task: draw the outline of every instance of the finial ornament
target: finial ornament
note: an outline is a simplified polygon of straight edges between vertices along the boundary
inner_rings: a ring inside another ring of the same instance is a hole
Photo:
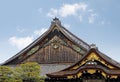
[[[56,17],[55,17],[52,22],[53,23],[55,23],[61,26],[61,21]]]
[[[55,22],[59,20],[56,16],[53,20]]]
[[[92,44],[91,43],[90,48],[98,49],[98,47],[96,47],[96,44]]]

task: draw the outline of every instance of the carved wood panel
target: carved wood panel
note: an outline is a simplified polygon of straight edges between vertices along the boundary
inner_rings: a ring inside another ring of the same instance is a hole
[[[82,55],[71,48],[69,47],[64,43],[63,43],[61,39],[56,36],[46,44],[49,44],[47,45],[43,48],[41,48],[38,52],[40,53],[37,53],[37,61],[40,63],[73,63],[77,61],[78,61],[81,56]],[[66,45],[63,45],[64,44]]]
[[[51,48],[54,46],[48,46],[44,48],[43,48],[38,51],[40,53],[37,53],[37,61],[40,63],[73,63],[77,61],[78,61],[81,56],[80,54],[72,50],[72,49],[62,45],[59,45],[61,46],[57,49]]]
[[[81,48],[74,44],[69,40],[63,36],[59,33],[60,34],[55,34],[53,37],[51,32],[51,34],[45,38],[44,39],[44,40],[37,45],[35,46],[31,49],[29,50],[31,51],[27,51],[29,52],[25,54],[30,57],[28,57],[28,58],[23,61],[23,62],[30,61],[37,61],[39,63],[74,63],[78,61],[85,52],[85,51],[81,49]],[[52,33],[57,33],[57,31],[56,31]]]

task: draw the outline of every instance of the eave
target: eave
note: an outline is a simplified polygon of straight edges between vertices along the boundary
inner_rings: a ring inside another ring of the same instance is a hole
[[[85,70],[94,69],[95,70],[99,70],[105,73],[110,76],[111,75],[115,75],[120,76],[120,69],[114,70],[110,70],[105,68],[101,66],[83,66],[78,69],[76,70],[71,70],[67,71],[69,70],[64,71],[54,72],[55,73],[46,74],[48,77],[53,78],[60,78],[69,76],[74,75],[72,76],[79,74],[77,73],[81,72]]]
[[[35,46],[47,36],[56,26],[69,40],[70,40],[77,45],[83,49],[87,51],[89,50],[90,46],[85,42],[74,35],[62,26],[59,20],[60,19],[56,19],[55,17],[55,21],[53,18],[54,21],[52,21],[50,28],[38,38],[33,42],[26,47],[22,50],[12,57],[8,59],[8,60],[1,64],[3,65],[7,65],[13,60],[16,58],[17,58],[21,55],[26,53],[27,52],[33,47]]]
[[[72,65],[71,66],[60,71],[48,74],[45,74],[49,77],[53,77],[56,78],[54,77],[60,78],[58,77],[62,78],[60,77],[66,77],[70,75],[75,75],[80,72],[84,70],[89,69],[100,70],[104,72],[108,75],[116,75],[120,76],[120,64],[118,62],[114,61],[114,62],[109,62],[112,60],[113,61],[113,59],[109,58],[109,57],[102,53],[96,48],[91,48],[88,52],[87,54],[82,57],[81,58],[78,62]],[[89,66],[90,65],[79,66],[82,61],[84,61],[87,57],[88,56],[92,53],[93,52],[98,56],[108,63],[109,64],[115,67],[116,68],[110,69],[111,68],[108,69],[104,67],[99,65],[95,65]],[[76,69],[71,69],[76,66],[78,66],[80,67]]]

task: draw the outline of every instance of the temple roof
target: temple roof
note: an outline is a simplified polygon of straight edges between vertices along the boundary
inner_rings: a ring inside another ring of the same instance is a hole
[[[93,44],[87,54],[82,57],[81,58],[78,62],[69,67],[70,68],[78,64],[86,58],[90,53],[94,52],[96,54],[105,61],[110,64],[115,66],[116,67],[120,69],[120,63],[114,60],[100,51],[99,51],[97,47],[93,47]],[[68,69],[67,67],[66,69]]]
[[[90,47],[89,44],[88,44],[82,40],[77,37],[69,31],[64,27],[62,26],[60,20],[58,18],[54,18],[52,22],[51,21],[51,25],[49,29],[38,38],[26,47],[15,55],[3,63],[2,65],[8,65],[6,64],[10,62],[21,55],[25,53],[33,47],[37,45],[38,43],[39,42],[43,40],[51,31],[55,28],[59,29],[66,37],[80,47],[87,51],[88,51]]]
[[[120,75],[120,69],[118,70],[110,70],[98,65],[99,66],[84,66],[76,70],[69,70],[56,72],[49,74],[47,74],[48,77],[53,78],[58,78],[65,77],[71,75],[75,75],[80,72],[86,69],[91,69],[100,70],[108,74],[109,75]]]
[[[119,63],[116,61],[112,59],[98,50],[98,48],[93,45],[92,45],[90,49],[87,54],[86,54],[82,57],[81,58],[79,61],[69,67],[57,72],[52,73],[48,74],[46,74],[48,77],[53,78],[59,78],[66,77],[70,75],[75,75],[81,71],[85,70],[86,69],[93,69],[98,70],[96,69],[101,70],[107,74],[112,75],[119,75],[120,77],[120,63]],[[105,61],[105,64],[109,66],[109,65],[113,67],[111,68],[109,68],[109,67],[98,64],[97,63],[96,61],[98,60],[91,60],[94,65],[90,65],[86,62],[89,62],[87,61],[87,57],[91,55],[89,54],[93,54],[92,53],[96,54],[96,56],[98,56],[101,61]],[[80,65],[84,60],[85,63],[81,65]],[[73,69],[74,67],[78,66],[77,68]]]

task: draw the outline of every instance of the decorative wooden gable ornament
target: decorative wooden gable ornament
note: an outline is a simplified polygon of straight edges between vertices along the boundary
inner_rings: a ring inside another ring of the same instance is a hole
[[[37,62],[41,64],[45,64],[62,63],[74,63],[78,61],[89,49],[89,45],[80,39],[78,38],[62,26],[61,23],[58,18],[55,18],[51,23],[51,25],[49,29],[37,39],[32,43],[18,53],[14,56],[9,59],[4,63],[2,64],[5,65],[14,65],[27,62]]]
[[[63,70],[56,72],[48,74],[47,75],[48,77],[53,78],[65,78],[69,79],[82,78],[82,79],[87,78],[87,79],[90,78],[92,79],[97,78],[97,79],[104,78],[104,79],[107,78],[120,78],[120,64],[117,62],[113,60],[104,54],[100,52],[96,46],[92,44],[90,49],[87,54],[82,57],[81,58],[78,62],[67,68]]]

